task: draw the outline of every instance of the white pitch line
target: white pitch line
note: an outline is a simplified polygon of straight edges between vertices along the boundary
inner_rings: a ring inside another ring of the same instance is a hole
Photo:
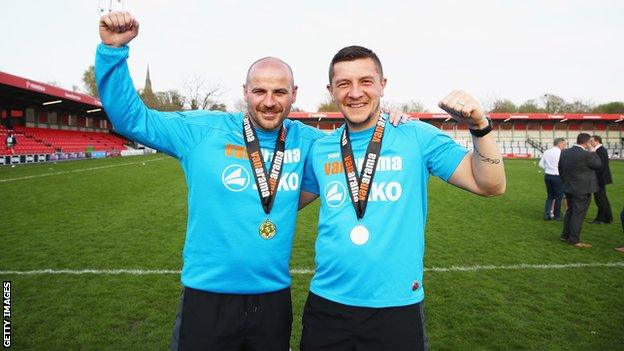
[[[579,263],[557,264],[527,264],[505,265],[498,266],[492,265],[488,265],[480,266],[482,265],[468,266],[453,266],[445,268],[443,267],[436,267],[426,268],[425,271],[438,272],[466,272],[488,270],[515,270],[532,269],[536,270],[559,269],[580,268],[603,267],[624,267],[624,262],[609,262],[605,263]]]
[[[47,173],[22,177],[5,179],[0,179],[0,183],[22,180],[37,178],[49,176],[66,174],[84,172],[97,170],[125,166],[139,164],[158,161],[166,159],[165,157],[137,162],[126,163],[120,164],[88,168],[69,171],[55,172],[51,173]]]
[[[567,269],[576,268],[613,267],[624,267],[624,262],[607,262],[605,263],[579,263],[557,264],[530,264],[502,265],[498,266],[490,265],[460,266],[426,268],[425,271],[432,272],[468,272],[492,270],[530,270]],[[132,269],[86,269],[78,270],[62,269],[58,270],[50,269],[44,269],[42,270],[18,271],[0,271],[1,275],[34,275],[57,274],[82,275],[87,274],[118,275],[122,274],[137,275],[172,274],[180,274],[181,270],[154,270]],[[313,274],[315,270],[303,268],[290,270],[291,274]]]

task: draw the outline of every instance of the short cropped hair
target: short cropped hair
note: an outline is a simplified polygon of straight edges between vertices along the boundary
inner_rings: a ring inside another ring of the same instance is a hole
[[[596,135],[594,135],[591,137],[599,143],[602,144],[602,140],[600,136]]]
[[[359,59],[371,58],[374,62],[378,72],[383,79],[383,70],[382,65],[377,55],[371,50],[361,46],[349,46],[343,48],[336,53],[332,60],[330,64],[329,71],[329,83],[331,84],[334,74],[334,65],[339,62],[352,61]]]
[[[555,146],[557,146],[559,143],[564,142],[565,142],[565,139],[563,138],[555,138],[553,144]]]
[[[577,137],[576,145],[581,145],[586,143],[590,140],[591,136],[589,134],[585,133],[580,133]]]

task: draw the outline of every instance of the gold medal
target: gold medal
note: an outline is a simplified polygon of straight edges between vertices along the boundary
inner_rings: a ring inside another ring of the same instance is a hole
[[[276,233],[276,227],[272,222],[267,219],[259,226],[259,235],[264,239],[270,239],[274,237]]]

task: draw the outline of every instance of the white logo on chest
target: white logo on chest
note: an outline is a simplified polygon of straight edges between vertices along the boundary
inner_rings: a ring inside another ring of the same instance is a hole
[[[250,176],[247,170],[242,166],[238,164],[232,164],[223,170],[221,178],[224,185],[228,190],[238,192],[242,191],[249,185],[250,181]]]

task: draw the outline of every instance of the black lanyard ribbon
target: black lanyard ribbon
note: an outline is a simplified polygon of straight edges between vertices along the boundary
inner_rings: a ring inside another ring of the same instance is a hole
[[[286,135],[286,131],[282,125],[279,129],[268,177],[257,134],[247,113],[243,119],[243,134],[246,146],[248,156],[251,166],[253,175],[264,211],[268,215],[272,209],[283,167]]]
[[[362,219],[365,213],[371,186],[376,170],[376,166],[380,155],[386,120],[386,116],[381,112],[368,145],[364,160],[360,177],[358,173],[348,133],[348,127],[346,123],[341,138],[341,152],[349,196],[354,207],[358,220]]]

